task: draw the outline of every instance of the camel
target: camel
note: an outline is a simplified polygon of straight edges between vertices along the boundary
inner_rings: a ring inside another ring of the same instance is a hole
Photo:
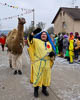
[[[24,34],[23,29],[24,31],[24,25],[26,22],[24,18],[18,18],[18,29],[14,29],[8,33],[7,40],[6,38],[6,43],[9,53],[9,59],[10,67],[15,69],[14,74],[17,74],[17,72],[20,74],[22,74],[21,70],[20,69],[18,69],[22,66],[21,61],[21,56],[23,51],[24,43]],[[19,64],[16,64],[18,63],[19,63]],[[20,67],[19,66],[19,65],[20,64]]]

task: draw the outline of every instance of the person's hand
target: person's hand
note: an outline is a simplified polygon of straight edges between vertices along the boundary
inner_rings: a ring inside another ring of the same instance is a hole
[[[52,50],[49,54],[49,57],[53,57],[54,56],[55,58],[55,54]]]

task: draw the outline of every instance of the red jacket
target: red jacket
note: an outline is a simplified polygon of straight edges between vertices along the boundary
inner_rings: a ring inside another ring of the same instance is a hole
[[[0,38],[0,44],[1,42],[1,36]]]
[[[3,37],[0,38],[0,43],[4,45],[5,45],[6,39]]]

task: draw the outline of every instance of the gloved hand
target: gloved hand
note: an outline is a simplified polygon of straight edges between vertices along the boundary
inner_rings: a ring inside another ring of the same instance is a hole
[[[40,28],[38,28],[33,31],[34,35],[40,32],[41,32],[42,29]]]
[[[55,57],[55,54],[52,50],[49,54],[50,57],[54,57],[53,56]]]
[[[30,43],[33,38],[35,34],[39,33],[42,29],[40,28],[38,28],[34,30],[29,36],[29,39]]]

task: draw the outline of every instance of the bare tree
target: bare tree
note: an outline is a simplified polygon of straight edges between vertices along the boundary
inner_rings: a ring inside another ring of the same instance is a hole
[[[38,22],[38,24],[36,24],[36,27],[38,27],[42,29],[46,28],[45,27],[45,23],[41,22]]]
[[[49,27],[47,30],[48,33],[50,34],[54,34],[54,28],[53,27]]]

